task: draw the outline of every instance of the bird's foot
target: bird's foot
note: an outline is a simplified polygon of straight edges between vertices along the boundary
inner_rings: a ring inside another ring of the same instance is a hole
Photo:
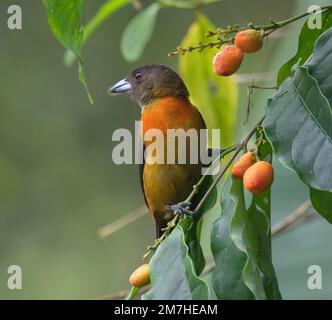
[[[190,210],[191,202],[187,201],[183,202],[181,202],[177,204],[171,205],[166,205],[165,208],[167,210],[179,213],[180,217],[181,216],[187,215],[193,217],[195,213],[193,213],[195,212]]]

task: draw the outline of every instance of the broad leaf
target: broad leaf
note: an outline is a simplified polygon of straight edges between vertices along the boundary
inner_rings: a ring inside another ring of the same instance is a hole
[[[252,201],[250,207],[246,209],[242,180],[235,178],[228,178],[227,182],[221,195],[221,217],[214,223],[211,235],[211,247],[216,263],[216,267],[213,273],[213,284],[216,294],[219,299],[279,299],[281,298],[275,273],[272,262],[271,245],[270,220],[271,203],[269,190],[252,197]],[[260,160],[272,161],[272,148],[268,142],[263,142],[258,149],[258,156]]]
[[[129,23],[125,29],[122,36],[121,43],[121,49],[124,56],[127,61],[133,62],[139,59],[143,52],[145,47],[149,41],[152,35],[154,28],[158,12],[161,6],[156,2],[138,13]]]
[[[217,190],[215,187],[207,199],[205,201],[202,207],[196,215],[194,219],[193,223],[190,229],[185,233],[186,237],[186,242],[188,246],[189,250],[189,254],[193,261],[195,269],[197,275],[200,275],[203,270],[205,266],[205,260],[203,252],[200,244],[202,223],[203,221],[203,215],[208,211],[215,205],[217,197]],[[192,208],[194,209],[199,202],[207,191],[211,185],[213,181],[212,176],[206,176],[205,182],[203,184],[200,188],[198,192],[195,196],[192,202]]]
[[[277,93],[270,99],[267,107],[266,118],[263,124],[267,137],[271,142],[275,152],[280,162],[296,171],[302,181],[316,191],[311,192],[315,197],[314,205],[317,210],[320,211],[316,204],[319,203],[319,190],[324,191],[332,192],[332,174],[331,170],[332,158],[332,115],[331,108],[326,97],[322,95],[320,88],[317,82],[308,72],[307,67],[296,67],[292,78],[288,78],[282,85]],[[330,201],[331,197],[324,196],[321,201],[327,201],[323,207],[327,208],[332,206]],[[332,210],[329,212],[322,213],[329,222],[332,222]],[[332,69],[327,67],[324,72],[330,74]]]
[[[293,58],[289,60],[286,64],[281,67],[278,73],[278,86],[288,77],[291,75],[291,70],[294,65],[300,62],[300,64],[304,64],[309,57],[312,53],[316,39],[325,31],[332,26],[332,10],[328,10],[322,14],[322,29],[309,29],[308,25],[306,20],[303,26],[298,40],[298,47],[297,52]]]
[[[234,141],[234,132],[236,115],[237,95],[238,91],[234,77],[220,77],[214,74],[212,67],[213,54],[217,51],[207,49],[202,52],[192,52],[179,57],[179,71],[190,92],[192,102],[198,107],[204,118],[209,129],[216,128],[221,128],[221,138],[222,146],[230,146]],[[181,47],[189,47],[206,41],[206,33],[210,30],[214,30],[215,26],[203,15],[199,14],[197,21],[192,24],[181,44]]]
[[[104,21],[121,8],[130,3],[130,0],[109,0],[102,5],[97,12],[91,19],[87,24],[82,42],[83,45],[91,35]],[[76,61],[76,57],[70,50],[66,50],[64,56],[64,62],[66,66],[70,66]]]
[[[268,103],[266,119],[263,124],[267,135],[273,145],[278,158],[283,163],[296,171],[304,182],[314,188],[328,191],[332,191],[331,165],[332,161],[332,115],[330,107],[327,100],[321,93],[315,79],[308,74],[308,70],[304,67],[297,67],[295,72],[292,78],[288,78],[281,87],[279,91]]]
[[[192,261],[188,254],[188,248],[185,242],[184,230],[188,229],[192,221],[189,217],[186,219],[182,219],[179,224],[161,244],[152,258],[150,262],[150,274],[152,287],[147,293],[142,296],[142,299],[149,300],[157,300],[161,299],[170,300],[193,300],[191,299],[205,300],[209,300],[209,290],[207,284],[200,278],[196,276]]]
[[[331,28],[323,34],[319,39],[317,43],[312,57],[307,64],[308,69],[311,74],[317,81],[319,85],[321,91],[324,96],[328,99],[330,108],[331,108],[332,104],[332,95],[331,84],[329,80],[331,69],[332,60],[331,49],[332,30]],[[313,188],[310,188],[310,195],[311,201],[316,210],[332,224],[332,193],[330,192],[317,190]],[[330,15],[332,16],[332,11]]]
[[[242,203],[239,201],[234,201],[234,198],[237,193],[241,193],[242,185],[239,183],[232,183],[232,179],[229,177],[221,194],[221,216],[214,222],[211,234],[211,249],[215,260],[216,266],[212,274],[212,282],[217,299],[254,299],[253,295],[242,279],[242,273],[247,260],[246,254],[237,247],[231,238],[229,232],[231,220],[232,220],[236,210],[244,210],[244,199],[241,199]]]
[[[309,185],[311,201],[316,210],[332,224],[332,174],[330,169],[332,162],[332,111],[331,107],[332,99],[332,88],[330,77],[332,70],[332,27],[321,35],[317,41],[312,55],[308,62],[302,68],[296,67],[292,78],[286,79],[279,91],[270,101],[267,108],[267,118],[264,124],[266,133],[271,142],[280,161],[297,172],[303,182]],[[331,25],[331,11],[325,14],[324,26]]]
[[[281,299],[281,295],[279,290],[278,283],[272,262],[271,235],[271,191],[270,188],[262,193],[253,196],[251,204],[247,211],[248,217],[248,221],[247,236],[250,240],[251,244],[249,248],[255,252],[254,258],[260,270],[261,279],[264,288],[265,294],[268,299]],[[272,162],[272,147],[263,135],[264,141],[258,148],[258,158],[261,160]],[[246,275],[246,271],[250,272],[248,267],[244,272],[244,278],[251,278],[250,274]],[[259,135],[257,134],[257,139]]]
[[[247,211],[247,217],[241,217],[244,221],[247,219],[246,225],[243,231],[243,240],[247,245],[244,251],[247,253],[248,259],[247,264],[243,271],[243,279],[246,284],[254,294],[257,299],[281,299],[277,280],[272,262],[271,243],[270,220],[270,210],[271,204],[270,195],[270,191],[253,196],[251,204]],[[236,228],[233,234],[231,230],[232,235],[238,237]]]
[[[321,92],[327,99],[330,107],[330,112],[332,109],[332,85],[331,81],[332,65],[332,28],[331,28],[321,35],[317,41],[311,58],[306,65],[309,70],[310,75],[318,82],[319,88]]]
[[[88,95],[90,102],[93,103],[92,98],[88,90],[84,73],[84,64],[82,58],[81,48],[84,35],[83,15],[85,0],[42,0],[48,12],[48,22],[55,36],[64,46],[75,54],[79,62],[79,79],[84,86]]]

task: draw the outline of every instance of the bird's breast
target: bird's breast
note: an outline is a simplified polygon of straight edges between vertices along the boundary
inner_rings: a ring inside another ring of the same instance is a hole
[[[191,128],[200,129],[204,127],[204,124],[196,108],[192,106],[190,102],[186,100],[172,97],[167,97],[154,100],[151,104],[145,107],[142,114],[141,120],[143,128],[143,134],[145,134],[148,130],[153,129],[159,129],[161,132],[166,133],[168,129],[182,129],[187,130]]]

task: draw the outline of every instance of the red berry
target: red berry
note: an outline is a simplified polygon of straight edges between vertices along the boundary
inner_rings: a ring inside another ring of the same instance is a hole
[[[244,174],[247,169],[253,165],[256,161],[254,156],[252,152],[250,151],[242,155],[239,159],[234,165],[232,169],[232,176],[242,179]]]
[[[213,63],[213,68],[214,72],[218,75],[224,76],[228,76],[233,74],[237,71],[240,66],[244,56],[242,51],[239,49],[234,45],[227,45],[219,52],[214,56]]]
[[[243,178],[243,182],[246,189],[250,192],[254,194],[258,194],[263,192],[267,190],[271,185],[273,181],[274,175],[273,169],[272,165],[268,162],[264,161],[258,161],[245,171]]]
[[[261,49],[261,48],[263,44],[263,38],[261,32],[253,29],[247,29],[249,30],[242,31],[236,34],[234,43],[242,52],[247,53],[252,53],[256,52]]]

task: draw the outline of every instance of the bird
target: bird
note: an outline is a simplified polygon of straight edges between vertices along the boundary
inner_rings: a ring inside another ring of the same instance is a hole
[[[186,145],[185,150],[181,150],[187,155],[184,163],[179,160],[179,151],[176,147],[174,151],[175,162],[171,163],[151,163],[146,160],[156,155],[154,150],[147,147],[153,142],[144,138],[145,133],[152,129],[157,129],[161,131],[165,140],[163,144],[164,156],[169,152],[167,144],[167,129],[182,129],[186,132],[191,129],[196,131],[198,139],[200,139],[200,129],[206,129],[205,121],[197,108],[191,103],[188,89],[179,74],[168,66],[160,64],[149,64],[134,69],[123,79],[119,81],[108,90],[112,94],[126,93],[136,103],[141,107],[141,113],[142,141],[144,149],[144,160],[140,167],[140,179],[145,201],[149,211],[154,218],[156,226],[156,237],[158,238],[163,234],[163,230],[174,216],[174,210],[184,214],[190,214],[194,212],[189,210],[192,203],[184,201],[192,191],[194,186],[201,178],[203,165],[198,155],[198,163],[190,163],[190,146]],[[198,145],[205,147],[205,142],[199,140]],[[200,153],[199,146],[195,152]],[[178,140],[175,145],[178,146]]]

